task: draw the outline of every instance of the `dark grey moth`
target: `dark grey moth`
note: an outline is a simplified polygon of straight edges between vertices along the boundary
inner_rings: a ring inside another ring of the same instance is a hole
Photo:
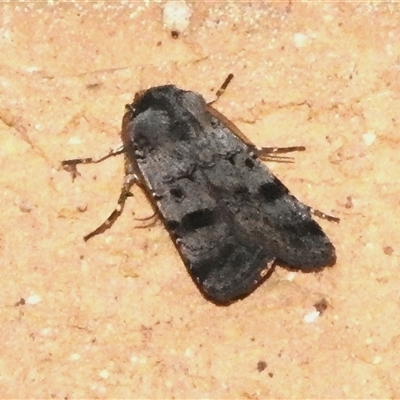
[[[137,184],[144,189],[171,236],[192,278],[206,298],[217,304],[228,304],[251,293],[271,273],[275,260],[283,265],[304,271],[311,271],[335,264],[336,258],[334,247],[319,225],[312,219],[312,212],[335,222],[339,219],[316,212],[296,199],[281,181],[271,173],[261,160],[272,157],[280,149],[266,148],[258,149],[225,117],[220,114],[197,93],[180,89],[172,85],[151,88],[137,94],[132,104],[127,105],[122,124],[122,145],[111,151],[106,157],[66,160],[62,164],[73,168],[80,163],[98,162],[111,155],[124,153],[126,164],[126,176],[117,207],[104,224],[84,238],[86,240],[108,228],[121,213],[131,186]],[[217,95],[225,89],[232,76],[230,75]],[[284,151],[305,149],[300,147],[283,149]]]

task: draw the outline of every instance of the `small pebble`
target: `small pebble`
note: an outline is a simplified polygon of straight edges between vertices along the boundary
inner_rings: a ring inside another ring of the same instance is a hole
[[[192,14],[192,11],[186,3],[185,1],[168,1],[163,8],[163,23],[165,28],[170,31],[172,36],[176,38],[183,32],[187,29],[190,23],[190,19]]]

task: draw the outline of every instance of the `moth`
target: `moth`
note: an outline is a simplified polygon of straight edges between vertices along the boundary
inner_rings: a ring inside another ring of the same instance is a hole
[[[305,149],[301,146],[288,148],[258,148],[245,137],[236,126],[220,113],[198,93],[180,89],[173,85],[165,85],[151,88],[136,94],[133,103],[126,106],[121,133],[122,144],[103,157],[67,160],[62,162],[63,166],[74,170],[78,164],[99,162],[110,156],[123,153],[125,157],[125,178],[117,206],[105,223],[83,239],[87,240],[108,228],[122,212],[126,200],[129,196],[132,185],[137,184],[144,190],[172,238],[191,277],[205,297],[216,304],[226,305],[251,293],[272,272],[275,262],[304,271],[311,271],[333,265],[336,260],[335,248],[317,222],[312,218],[312,213],[335,222],[339,220],[312,209],[295,198],[286,187],[264,164],[262,160],[278,158],[277,153]],[[229,75],[217,94],[217,99],[226,88],[233,75]]]

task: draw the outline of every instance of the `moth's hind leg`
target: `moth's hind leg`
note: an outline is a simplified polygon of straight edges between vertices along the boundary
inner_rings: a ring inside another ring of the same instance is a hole
[[[292,157],[282,156],[278,155],[296,151],[305,151],[305,146],[293,146],[291,147],[262,147],[259,149],[257,149],[257,154],[260,159],[264,161],[269,161],[291,163],[295,161]],[[332,216],[314,208],[307,206],[310,212],[314,215],[322,219],[328,220],[330,222],[340,222],[340,218]]]
[[[303,146],[292,146],[290,147],[265,147],[257,148],[257,155],[261,160],[266,161],[282,162],[286,163],[290,163],[294,162],[294,158],[289,156],[282,156],[279,154],[284,154],[292,152],[303,151],[307,149]]]
[[[311,207],[309,207],[310,213],[322,219],[324,219],[330,222],[336,222],[336,223],[340,222],[340,218],[332,216],[321,211],[313,208]]]

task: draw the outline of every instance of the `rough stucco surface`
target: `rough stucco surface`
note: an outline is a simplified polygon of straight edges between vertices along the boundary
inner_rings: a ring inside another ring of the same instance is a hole
[[[400,50],[400,5],[393,3],[190,3],[193,14],[187,31],[175,40],[162,25],[162,3],[17,3],[0,5],[0,180],[1,186],[0,255],[2,290],[0,294],[0,398],[284,398],[400,398],[399,242],[398,215],[400,193],[399,170]],[[340,224],[319,221],[337,248],[338,261],[334,267],[313,274],[293,273],[280,267],[253,295],[228,307],[216,307],[199,295],[161,222],[139,230],[139,220],[153,212],[139,188],[112,229],[84,244],[82,237],[98,226],[114,208],[123,178],[123,158],[119,157],[79,168],[81,175],[73,183],[70,175],[59,167],[62,159],[102,154],[116,144],[124,108],[138,90],[166,83],[197,91],[210,99],[230,71],[236,76],[216,107],[258,145],[271,146],[305,145],[307,152],[295,154],[295,164],[268,164],[301,201],[341,218]],[[305,320],[323,298],[329,306],[313,323]]]

